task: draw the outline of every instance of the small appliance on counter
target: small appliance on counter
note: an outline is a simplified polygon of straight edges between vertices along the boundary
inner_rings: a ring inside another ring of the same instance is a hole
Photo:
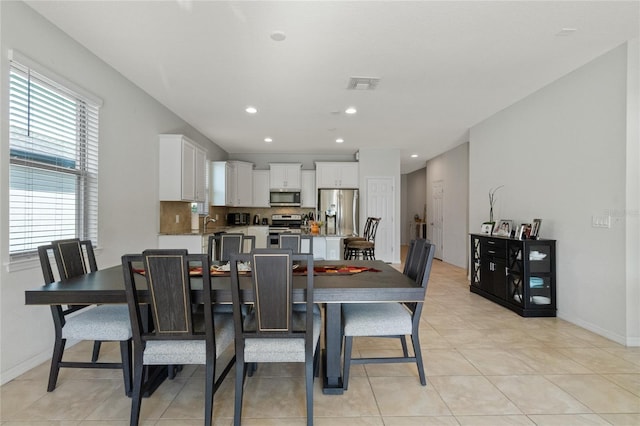
[[[268,218],[262,218],[262,225],[264,226],[268,226],[269,224]]]
[[[257,213],[256,215],[254,215],[253,221],[253,225],[260,225],[260,217]]]
[[[250,214],[248,213],[228,213],[227,216],[227,225],[249,225],[250,223]]]

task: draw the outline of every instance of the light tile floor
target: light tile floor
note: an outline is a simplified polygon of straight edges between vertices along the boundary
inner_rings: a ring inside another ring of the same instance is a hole
[[[420,387],[415,366],[411,364],[362,365],[353,367],[349,390],[342,396],[322,395],[320,380],[316,380],[314,394],[315,424],[320,425],[594,425],[640,425],[640,348],[627,348],[557,318],[523,318],[495,304],[469,292],[466,271],[434,260],[420,331],[428,385]],[[121,377],[118,371],[62,369],[55,392],[46,393],[48,364],[42,364],[0,388],[0,425],[5,426],[19,425],[94,426],[127,425],[131,401],[124,396]],[[243,417],[243,425],[305,425],[303,370],[296,364],[262,364],[254,377],[247,379]],[[152,397],[143,400],[141,424],[162,426],[201,425],[203,417],[203,370],[199,367],[185,367],[174,380],[165,381]],[[214,413],[216,425],[232,425],[234,388],[233,371],[216,394]],[[354,352],[366,355],[399,353],[398,339],[356,339]],[[89,357],[91,346],[83,343],[68,350],[69,357]],[[117,359],[119,351],[116,345],[104,345],[101,357]]]

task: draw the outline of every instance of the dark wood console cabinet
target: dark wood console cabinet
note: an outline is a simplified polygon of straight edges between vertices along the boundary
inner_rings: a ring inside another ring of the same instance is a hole
[[[471,291],[510,309],[524,317],[552,317],[556,315],[555,240],[542,239],[532,240],[524,240],[480,234],[470,234]]]

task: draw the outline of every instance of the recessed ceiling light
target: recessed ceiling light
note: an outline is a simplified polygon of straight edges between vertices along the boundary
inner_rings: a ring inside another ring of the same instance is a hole
[[[273,139],[269,137],[265,137],[267,138],[264,138],[264,142],[265,142],[269,143],[273,141]]]
[[[342,138],[337,138],[336,141],[336,143],[343,143],[344,141],[344,139]]]
[[[346,114],[355,114],[357,111],[355,107],[348,107],[345,111]]]
[[[275,31],[271,33],[270,38],[275,41],[279,42],[285,40],[286,38],[286,34],[282,31]]]
[[[419,156],[417,154],[413,154],[412,153],[411,158],[416,158]]]
[[[257,108],[256,108],[252,106],[248,106],[245,110],[246,112],[250,114],[254,114],[257,113]]]

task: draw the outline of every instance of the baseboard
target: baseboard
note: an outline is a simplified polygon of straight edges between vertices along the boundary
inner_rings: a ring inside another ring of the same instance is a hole
[[[627,338],[626,336],[611,332],[591,323],[565,315],[562,312],[558,311],[557,316],[562,319],[585,329],[622,345],[627,346],[639,346],[640,342],[640,339],[636,338]]]
[[[0,385],[3,385],[45,362],[49,362],[51,359],[51,352],[52,351],[48,350],[28,359],[13,367],[6,371],[4,371],[0,377]]]

